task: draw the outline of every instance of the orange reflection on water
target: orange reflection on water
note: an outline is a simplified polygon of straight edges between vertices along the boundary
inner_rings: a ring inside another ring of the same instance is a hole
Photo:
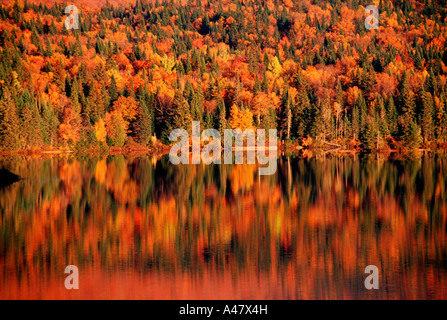
[[[348,158],[328,158],[324,160],[279,159],[277,176],[258,177],[256,165],[188,166],[172,166],[166,158],[154,163],[149,157],[127,158],[115,156],[97,159],[54,158],[46,159],[3,159],[3,164],[26,179],[0,191],[1,224],[0,257],[0,299],[416,299],[447,299],[447,223],[446,160],[436,157],[429,157],[413,161],[364,161]],[[380,269],[380,290],[367,291],[364,287],[364,268],[372,263]],[[76,264],[80,272],[80,290],[65,290],[65,265]]]

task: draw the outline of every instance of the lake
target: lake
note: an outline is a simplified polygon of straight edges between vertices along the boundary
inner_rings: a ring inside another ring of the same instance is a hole
[[[0,165],[24,179],[0,190],[0,299],[447,299],[447,157],[443,155],[427,155],[408,160],[362,159],[357,156],[280,157],[277,172],[271,176],[259,176],[257,165],[172,165],[167,157],[157,158],[148,157],[55,155],[46,157],[0,157]],[[66,290],[64,268],[73,264],[79,268],[79,290]],[[379,290],[367,290],[364,285],[367,265],[376,265],[379,271]]]

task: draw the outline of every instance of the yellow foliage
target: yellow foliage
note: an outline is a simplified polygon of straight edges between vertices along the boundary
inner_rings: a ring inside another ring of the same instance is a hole
[[[166,55],[164,55],[161,59],[161,64],[163,68],[168,74],[172,74],[175,68],[176,64],[176,62],[174,58],[170,58]]]
[[[282,67],[277,57],[275,56],[268,66],[268,70],[272,72],[275,76],[277,76],[281,73],[282,69]]]
[[[252,129],[253,127],[253,116],[250,110],[249,109],[245,109],[245,111],[241,110],[235,105],[233,105],[230,112],[230,124],[232,129],[239,129],[243,131],[247,129]]]
[[[107,134],[104,121],[101,117],[94,125],[94,128],[96,137],[99,142],[105,142]]]
[[[135,101],[132,97],[126,97],[120,96],[117,101],[116,100],[113,104],[113,110],[120,113],[124,121],[124,127],[125,131],[127,131],[130,121],[135,120],[138,113],[139,102]]]

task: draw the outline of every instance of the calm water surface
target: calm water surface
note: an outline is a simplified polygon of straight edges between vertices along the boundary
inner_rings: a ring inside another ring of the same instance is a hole
[[[0,164],[26,179],[0,190],[0,299],[309,299],[447,299],[447,158],[433,155],[413,160],[363,160],[353,157],[308,159],[283,157],[278,162],[278,173],[273,176],[258,176],[256,165],[224,165],[218,166],[186,165],[174,166],[165,158],[111,156],[103,158],[55,157],[44,159],[37,158],[1,157]],[[364,286],[366,265],[376,265],[380,272],[380,289],[368,291]],[[80,271],[79,290],[66,290],[64,269],[68,265],[77,265]]]

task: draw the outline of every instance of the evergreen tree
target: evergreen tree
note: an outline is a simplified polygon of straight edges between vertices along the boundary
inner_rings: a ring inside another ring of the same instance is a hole
[[[353,109],[352,114],[352,129],[353,139],[354,141],[358,139],[360,134],[360,115],[358,106],[356,104]]]
[[[144,98],[140,98],[139,103],[140,107],[140,111],[137,118],[135,131],[137,135],[138,142],[144,145],[148,144],[153,134],[153,128],[152,115],[148,107]]]
[[[4,89],[2,98],[0,100],[0,150],[19,150],[22,146],[19,136],[19,132],[21,131],[21,127],[14,102],[8,89]]]
[[[42,102],[42,134],[43,142],[52,147],[56,145],[57,141],[57,130],[59,122],[57,115],[50,103],[49,104]]]
[[[292,114],[292,108],[293,102],[292,98],[289,94],[289,89],[286,87],[284,90],[283,95],[281,101],[279,117],[278,122],[279,120],[278,126],[280,133],[281,139],[285,139],[291,140]]]
[[[37,107],[33,104],[27,104],[22,108],[21,113],[21,122],[20,137],[24,144],[24,149],[30,149],[36,147],[40,147],[42,144],[42,138],[40,130],[36,130],[36,126],[40,128],[40,116],[37,110]]]
[[[377,146],[378,134],[379,134],[376,121],[375,121],[374,117],[368,115],[365,121],[366,122],[366,126],[361,130],[360,141],[361,141],[363,150],[367,152],[371,152],[375,150],[376,150]]]
[[[112,75],[109,87],[109,89],[110,105],[112,105],[118,98],[118,91],[115,77]]]
[[[192,118],[190,112],[190,108],[187,102],[182,93],[177,92],[174,98],[173,105],[174,112],[172,121],[173,129],[182,129],[187,130],[190,135],[191,133]]]
[[[119,113],[115,112],[112,112],[112,129],[114,133],[113,139],[112,137],[111,140],[111,144],[112,146],[121,147],[124,145],[126,137],[125,128],[124,130],[123,120]]]
[[[404,71],[399,87],[399,93],[400,91],[399,100],[399,104],[401,112],[399,113],[408,115],[410,119],[414,119],[415,109],[415,103],[414,99],[413,94],[410,89],[409,84],[408,76],[406,71]]]
[[[223,138],[224,132],[224,130],[228,128],[228,124],[226,120],[226,108],[224,100],[221,98],[219,98],[215,117],[215,124],[214,128],[218,129],[219,133]]]
[[[50,57],[52,57],[53,53],[51,42],[49,38],[47,38],[46,43],[46,45],[45,56]]]
[[[427,93],[423,87],[422,87],[421,91],[420,96],[422,111],[421,124],[422,134],[424,145],[434,140],[434,107],[433,100],[430,93]]]
[[[394,103],[394,99],[391,95],[387,102],[387,106],[386,110],[387,114],[388,126],[390,133],[392,136],[396,136],[398,132],[398,124],[397,126],[398,113]]]
[[[445,142],[447,137],[447,118],[446,101],[446,97],[445,92],[442,92],[441,96],[439,100],[435,100],[437,101],[436,106],[436,138],[440,141]]]

